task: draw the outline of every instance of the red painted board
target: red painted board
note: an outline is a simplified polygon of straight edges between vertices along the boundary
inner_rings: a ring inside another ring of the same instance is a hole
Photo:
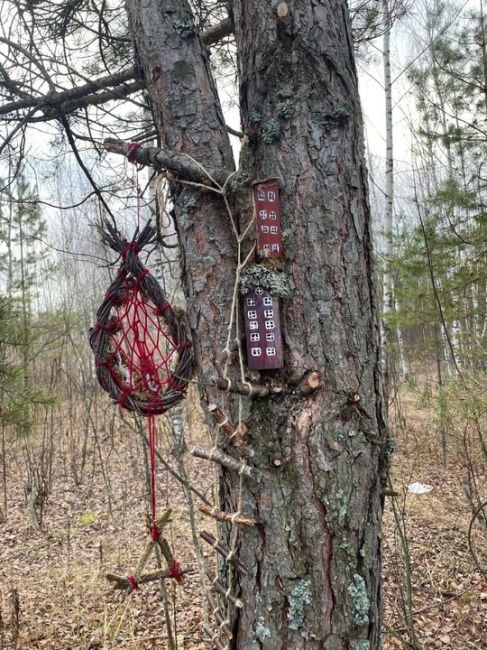
[[[256,213],[257,235],[257,251],[259,258],[274,258],[281,257],[283,253],[283,246],[281,216],[280,198],[279,193],[279,183],[277,179],[274,179],[254,184],[254,198]]]
[[[243,297],[242,305],[245,328],[247,355],[247,365],[250,370],[265,370],[278,369],[284,367],[283,350],[279,306],[279,300],[271,295],[267,290],[261,287],[255,287]]]

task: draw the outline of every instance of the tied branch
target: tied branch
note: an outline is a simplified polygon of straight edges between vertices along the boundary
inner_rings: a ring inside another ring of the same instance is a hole
[[[226,544],[222,541],[216,538],[210,533],[206,531],[200,532],[200,537],[205,541],[220,555],[224,558],[226,562],[233,562],[238,568],[241,574],[245,575],[248,573],[247,569],[238,559],[235,555]]]
[[[214,632],[210,629],[208,625],[204,624],[203,628],[206,634],[209,638],[217,650],[225,650],[225,646],[221,643],[218,637],[218,632]]]
[[[212,610],[212,613],[219,627],[219,630],[223,632],[227,640],[232,640],[233,636],[232,632],[228,624],[227,620],[223,617],[218,605],[210,592],[209,591],[206,595],[209,604]]]
[[[232,603],[235,607],[240,609],[243,608],[243,601],[234,593],[230,590],[224,587],[220,582],[217,577],[212,575],[209,571],[206,571],[207,578],[210,580],[213,590],[219,594],[223,596]]]
[[[238,452],[240,456],[247,456],[249,452],[246,442],[248,433],[248,427],[246,423],[241,421],[237,424],[231,421],[229,417],[214,403],[210,403],[208,406],[208,410],[216,424],[224,432],[228,439]]]
[[[201,513],[203,513],[214,518],[219,521],[229,522],[235,524],[244,525],[252,527],[256,525],[256,520],[250,517],[247,517],[238,513],[230,513],[219,510],[202,503],[197,506]]]
[[[131,156],[131,160],[142,166],[148,166],[160,171],[170,172],[178,178],[198,183],[211,189],[215,190],[211,182],[210,178],[223,185],[230,174],[228,170],[206,170],[195,161],[190,156],[173,152],[161,147],[138,147],[134,150],[124,141],[112,138],[108,138],[104,140],[103,146],[107,152],[125,156]]]
[[[266,385],[244,382],[233,381],[227,378],[215,377],[209,380],[209,383],[224,392],[230,392],[235,393],[253,398],[259,398],[266,397],[272,394],[281,394],[283,391],[283,387],[279,386]]]
[[[146,573],[137,578],[137,584],[140,585],[158,580],[172,579],[173,575],[171,569],[161,569]],[[108,573],[104,575],[108,581],[114,583],[114,587],[117,589],[126,590],[133,590],[133,585],[129,579],[115,574]],[[194,569],[191,567],[187,567],[179,569],[179,573],[182,577],[187,574],[194,573]]]

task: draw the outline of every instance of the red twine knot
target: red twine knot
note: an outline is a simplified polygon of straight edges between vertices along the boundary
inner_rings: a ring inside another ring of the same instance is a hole
[[[133,253],[138,254],[141,250],[141,249],[137,244],[137,243],[133,241],[128,243],[124,246],[124,247],[120,252],[120,256],[124,257],[130,252],[135,252]]]
[[[172,560],[170,571],[170,577],[174,579],[180,584],[183,580],[183,576],[180,570],[180,567],[178,562],[174,559]]]
[[[128,144],[128,152],[127,157],[128,161],[135,164],[135,156],[137,149],[141,146],[139,143],[135,142],[131,142],[129,143]]]
[[[150,535],[151,537],[154,542],[158,542],[160,539],[160,533],[158,528],[156,524],[152,524],[150,528]]]
[[[139,586],[136,579],[133,575],[129,575],[127,578],[128,581],[133,591],[137,591],[139,588]]]

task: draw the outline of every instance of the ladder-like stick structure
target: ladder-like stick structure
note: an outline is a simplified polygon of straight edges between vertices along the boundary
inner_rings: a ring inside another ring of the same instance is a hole
[[[222,595],[233,604],[236,608],[243,608],[243,604],[242,600],[232,593],[227,589],[219,582],[218,578],[213,576],[209,571],[206,571],[206,574],[212,585],[212,588],[217,592]]]
[[[233,561],[243,575],[248,573],[246,568],[238,559],[225,543],[220,540],[216,538],[211,534],[205,531],[200,532],[200,537],[206,541],[210,545],[228,562]]]

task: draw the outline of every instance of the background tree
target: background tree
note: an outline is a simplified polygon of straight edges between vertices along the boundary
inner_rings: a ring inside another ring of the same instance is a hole
[[[15,384],[16,403],[22,414],[18,421],[20,435],[27,435],[30,431],[31,409],[34,402],[42,403],[42,390],[39,382],[33,380],[31,376],[39,349],[44,347],[46,343],[45,339],[41,341],[47,330],[44,315],[46,311],[40,304],[41,279],[49,274],[49,267],[46,250],[41,242],[46,233],[46,226],[37,203],[37,198],[30,188],[24,176],[20,173],[13,184],[2,195],[2,212],[7,216],[0,232],[0,240],[5,246],[5,253],[1,256],[0,268],[5,284],[6,301],[12,308],[11,316],[15,324],[15,347],[10,346],[10,359],[16,364],[19,374],[19,380]]]
[[[485,151],[485,134],[482,126],[485,120],[485,72],[484,21],[482,13],[465,15],[460,27],[452,21],[458,9],[445,3],[434,2],[426,13],[425,37],[431,45],[409,74],[414,85],[421,122],[414,135],[418,170],[415,180],[415,204],[420,217],[415,250],[422,259],[426,285],[431,287],[431,304],[436,306],[430,317],[440,325],[434,337],[440,344],[439,358],[450,376],[462,367],[475,368],[482,363],[485,329],[485,271],[482,254],[485,238],[485,185],[482,168]],[[409,245],[402,253],[403,260],[408,254],[410,262],[412,249]],[[402,275],[404,284],[408,285],[407,275]],[[404,290],[411,296],[411,285]]]

